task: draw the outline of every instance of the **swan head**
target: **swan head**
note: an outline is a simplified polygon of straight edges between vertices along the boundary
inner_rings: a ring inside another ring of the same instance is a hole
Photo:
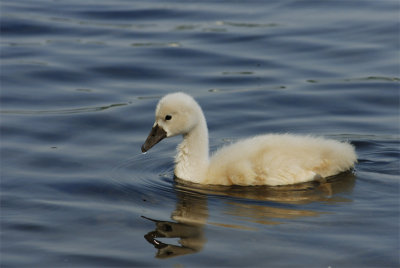
[[[155,113],[155,121],[151,130],[145,142],[141,147],[142,153],[147,151],[164,138],[171,137],[178,135],[186,135],[198,124],[200,116],[202,114],[200,106],[197,103],[192,97],[184,93],[179,92],[166,95],[158,102]]]

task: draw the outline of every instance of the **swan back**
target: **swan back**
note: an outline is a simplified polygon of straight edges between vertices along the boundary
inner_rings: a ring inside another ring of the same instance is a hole
[[[301,136],[286,134],[270,134],[255,137],[240,141],[234,144],[226,146],[219,150],[211,157],[208,171],[205,183],[228,185],[234,184],[239,185],[281,185],[299,183],[313,180],[319,177],[326,177],[334,175],[347,170],[353,166],[356,161],[356,155],[353,146],[347,143],[310,136]]]

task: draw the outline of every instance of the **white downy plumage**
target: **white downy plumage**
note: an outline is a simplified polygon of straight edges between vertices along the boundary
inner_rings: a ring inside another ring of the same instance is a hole
[[[352,168],[357,160],[356,154],[353,146],[348,143],[316,137],[285,134],[270,134],[253,137],[221,148],[209,159],[208,134],[206,121],[201,108],[191,96],[180,92],[166,95],[159,102],[156,109],[154,126],[142,148],[143,153],[164,138],[183,134],[183,142],[178,146],[175,161],[175,174],[178,178],[196,183],[222,185],[268,185],[272,186],[294,184],[332,176]]]

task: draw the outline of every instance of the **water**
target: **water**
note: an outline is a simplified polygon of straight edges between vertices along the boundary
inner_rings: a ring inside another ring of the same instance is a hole
[[[399,36],[398,1],[207,1],[43,1],[2,0],[1,8],[1,266],[6,267],[53,267],[146,266],[181,267],[205,266],[388,267],[399,266]],[[339,140],[348,140],[355,145],[359,158],[355,173],[343,174],[324,184],[309,184],[279,188],[257,187],[204,187],[184,183],[173,178],[173,158],[179,137],[164,140],[144,156],[139,151],[153,123],[154,108],[160,96],[173,91],[182,91],[192,94],[202,106],[208,121],[211,151],[240,138],[271,132],[320,135]]]

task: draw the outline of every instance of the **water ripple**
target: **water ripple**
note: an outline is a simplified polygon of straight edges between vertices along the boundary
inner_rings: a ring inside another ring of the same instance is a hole
[[[103,106],[93,107],[89,107],[73,108],[69,109],[49,110],[0,110],[0,114],[21,115],[53,115],[74,114],[87,113],[103,111],[109,109],[117,107],[124,106],[128,105],[128,103],[119,103],[115,104],[112,104]]]
[[[273,266],[389,266],[398,267],[398,238],[392,235],[398,231],[399,113],[398,39],[398,1],[222,1],[149,1],[98,1],[2,0],[0,21],[1,45],[0,135],[1,139],[1,266],[49,266],[192,266],[257,266],[267,263]],[[174,178],[173,158],[178,138],[166,139],[146,155],[139,154],[141,145],[153,124],[155,106],[160,97],[172,91],[183,91],[193,95],[204,109],[210,132],[211,151],[232,141],[264,133],[293,133],[318,135],[351,142],[356,148],[359,160],[354,173],[343,174],[326,182],[283,187],[227,187],[196,185]]]

